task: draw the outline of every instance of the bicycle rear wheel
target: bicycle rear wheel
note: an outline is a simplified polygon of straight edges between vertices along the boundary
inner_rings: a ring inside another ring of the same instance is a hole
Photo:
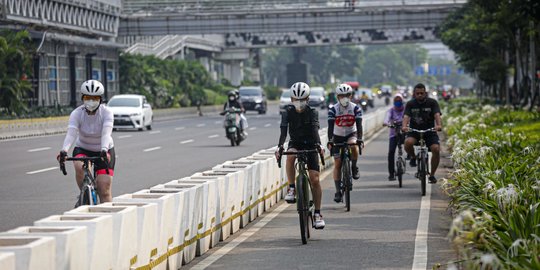
[[[308,205],[306,202],[306,192],[305,194],[306,189],[304,186],[305,184],[304,175],[300,174],[297,179],[296,188],[297,186],[297,208],[299,216],[301,239],[303,244],[307,244],[307,239],[309,238],[308,209],[307,210]]]
[[[426,192],[426,171],[427,173],[426,167],[426,163],[424,154],[423,152],[420,156],[419,163],[419,169],[418,176],[421,182],[421,190],[422,196],[425,196]]]
[[[397,164],[396,174],[397,174],[398,182],[400,189],[402,186],[402,180],[404,172],[403,159],[400,157],[398,157]]]

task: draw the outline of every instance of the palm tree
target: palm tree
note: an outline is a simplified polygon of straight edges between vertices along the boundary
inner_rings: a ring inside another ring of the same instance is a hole
[[[23,31],[15,32],[10,30],[2,32],[0,39],[0,106],[11,115],[19,115],[27,110],[27,106],[24,99],[31,90],[31,84],[26,79],[26,74],[30,74],[31,62],[31,56],[29,52],[32,45],[28,31]]]

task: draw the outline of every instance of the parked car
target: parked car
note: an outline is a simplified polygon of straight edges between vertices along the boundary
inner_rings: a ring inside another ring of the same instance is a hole
[[[252,110],[253,111],[258,111],[259,114],[265,114],[267,110],[267,99],[263,89],[259,86],[243,86],[239,88],[240,100],[243,106],[246,111]]]
[[[322,87],[311,87],[311,91],[308,103],[310,107],[315,108],[319,108],[324,109],[326,106],[325,99],[325,95],[324,88]]]
[[[125,128],[134,128],[142,131],[145,126],[147,130],[151,130],[151,127],[153,119],[153,112],[151,106],[147,101],[146,97],[142,95],[126,94],[113,96],[108,102],[107,105],[112,111],[114,115],[114,129]]]
[[[279,104],[279,108],[280,114],[284,112],[287,105],[291,104],[290,95],[290,90],[288,89],[283,89],[281,94]]]

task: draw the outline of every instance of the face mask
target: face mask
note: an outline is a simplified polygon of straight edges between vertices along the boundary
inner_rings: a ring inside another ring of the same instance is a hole
[[[402,107],[403,103],[402,101],[395,101],[394,104],[394,106],[399,108]]]
[[[298,111],[302,111],[306,107],[307,101],[294,101],[293,104],[294,105],[296,110]]]
[[[97,109],[101,102],[92,100],[86,100],[88,101],[84,101],[85,108],[89,111],[93,111]]]
[[[341,98],[339,101],[342,106],[348,106],[349,102],[349,98],[345,97],[346,98]]]
[[[231,96],[229,98],[230,101],[234,101],[235,99],[235,97]]]

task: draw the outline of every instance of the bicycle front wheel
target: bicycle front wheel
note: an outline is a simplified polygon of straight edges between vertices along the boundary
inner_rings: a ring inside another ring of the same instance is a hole
[[[427,175],[426,162],[425,155],[423,152],[420,156],[419,163],[419,169],[418,176],[420,180],[421,184],[421,190],[422,196],[425,196],[426,192],[426,173]]]
[[[305,175],[300,174],[297,179],[296,187],[297,187],[296,196],[297,194],[297,206],[299,217],[300,230],[302,243],[307,245],[307,240],[309,237],[309,224],[308,220],[309,218],[308,211],[307,197],[305,185]]]
[[[342,186],[343,193],[345,197],[346,211],[350,211],[350,192],[352,184],[351,177],[351,167],[350,163],[348,159],[344,159],[344,161],[342,164],[342,180],[343,188]]]
[[[77,207],[83,205],[91,205],[93,200],[92,198],[92,194],[89,186],[88,185],[84,185],[82,188],[79,198],[79,200],[76,206]]]
[[[397,175],[399,187],[402,188],[402,180],[404,172],[403,159],[400,157],[398,157],[396,173]]]

